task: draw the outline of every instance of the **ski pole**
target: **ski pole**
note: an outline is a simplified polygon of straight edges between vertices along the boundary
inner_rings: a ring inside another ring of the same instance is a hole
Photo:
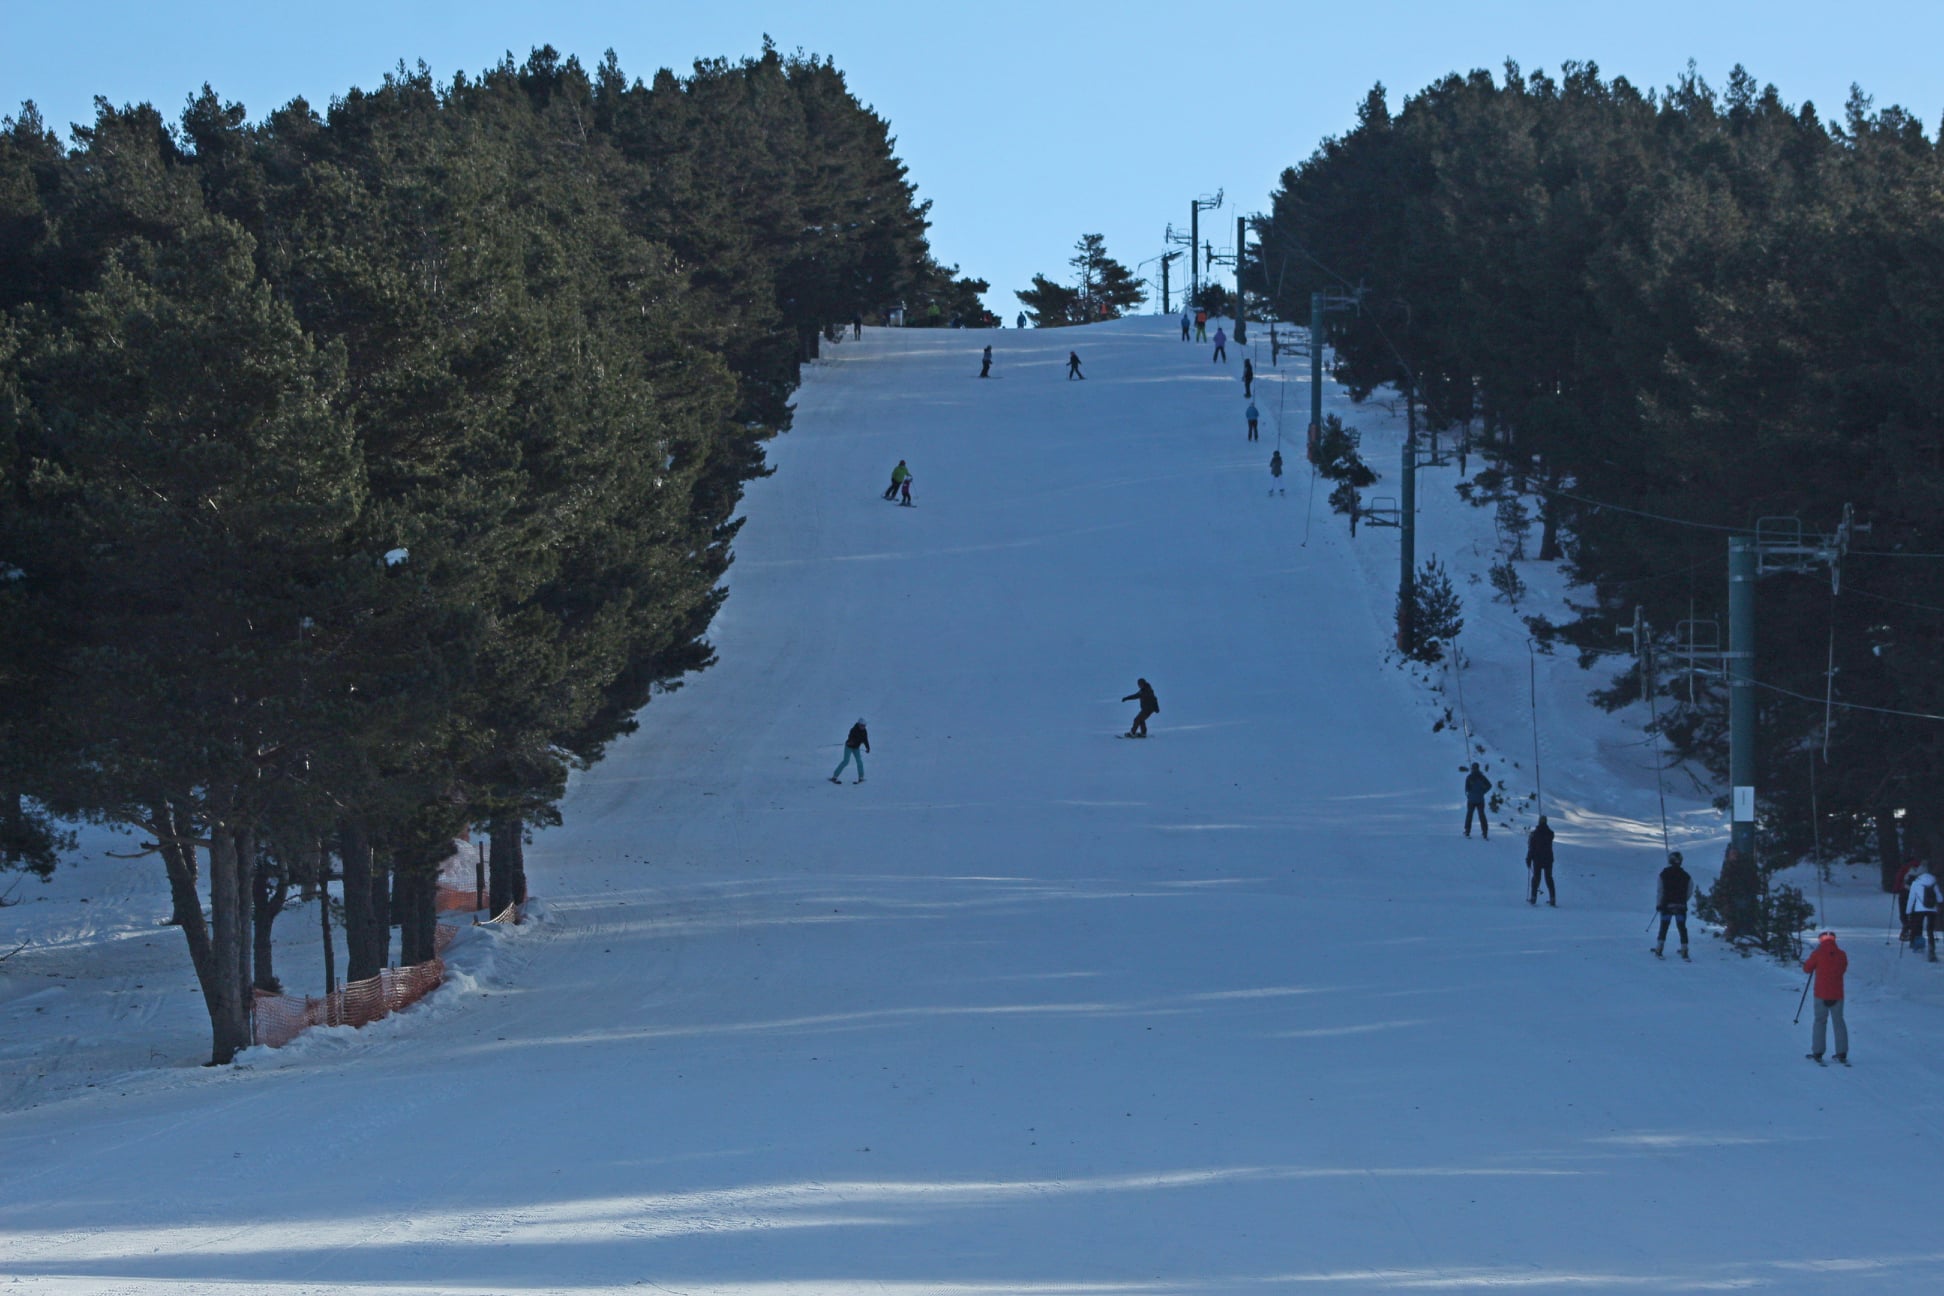
[[[1792,1024],[1799,1024],[1801,1012],[1806,1002],[1807,995],[1815,975],[1811,973],[1805,983]]]

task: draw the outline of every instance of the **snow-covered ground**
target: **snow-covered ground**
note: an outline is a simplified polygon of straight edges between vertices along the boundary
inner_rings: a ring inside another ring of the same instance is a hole
[[[642,732],[571,787],[565,824],[531,849],[537,922],[462,937],[454,983],[408,1014],[206,1071],[201,1013],[155,861],[108,859],[134,842],[95,834],[86,859],[0,917],[0,1007],[0,1287],[51,1292],[1205,1293],[1433,1288],[1845,1291],[1927,1286],[1944,1253],[1930,1237],[1944,971],[1898,956],[1867,869],[1829,889],[1829,911],[1852,954],[1853,1071],[1811,1067],[1793,1015],[1801,977],[1697,935],[1693,964],[1653,960],[1647,928],[1662,839],[1652,755],[1633,716],[1598,713],[1569,657],[1528,656],[1523,626],[1483,585],[1492,517],[1454,498],[1455,466],[1424,471],[1419,554],[1443,556],[1466,595],[1465,668],[1413,674],[1386,660],[1397,537],[1332,515],[1301,465],[1306,380],[1257,348],[1264,441],[1245,441],[1238,373],[1158,319],[1051,332],[871,331],[811,371],[771,477],[752,486],[713,669],[650,708]],[[1522,903],[1537,694],[1544,804],[1560,830],[1559,909]],[[1458,836],[1462,763],[1482,759],[1517,805],[1487,843]],[[1723,826],[1690,779],[1669,787],[1671,830],[1708,880]],[[1399,420],[1326,391],[1395,493]],[[281,971],[295,989],[318,981],[314,907],[284,918]],[[825,781],[857,717],[872,726],[867,783]],[[1123,740],[1136,675],[1151,679],[1163,705],[1146,742]],[[911,510],[877,498],[900,456],[916,474]],[[1558,605],[1559,576],[1526,563],[1530,612]],[[1288,494],[1270,495],[1267,459],[1284,430]],[[1081,352],[1087,380],[1064,379],[1066,350]],[[973,377],[990,340],[995,380]]]

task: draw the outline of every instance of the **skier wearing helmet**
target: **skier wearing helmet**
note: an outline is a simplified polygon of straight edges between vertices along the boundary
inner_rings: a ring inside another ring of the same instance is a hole
[[[1668,864],[1659,875],[1656,908],[1660,916],[1658,940],[1652,952],[1661,957],[1670,921],[1677,925],[1680,938],[1679,955],[1686,960],[1689,956],[1686,920],[1687,908],[1692,889],[1692,879],[1683,867],[1683,856],[1678,850],[1668,855]]]

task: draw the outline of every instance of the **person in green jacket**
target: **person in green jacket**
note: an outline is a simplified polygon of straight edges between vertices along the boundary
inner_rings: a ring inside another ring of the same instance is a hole
[[[887,500],[893,499],[905,482],[912,475],[906,464],[905,460],[901,459],[892,472],[890,483],[882,497]]]

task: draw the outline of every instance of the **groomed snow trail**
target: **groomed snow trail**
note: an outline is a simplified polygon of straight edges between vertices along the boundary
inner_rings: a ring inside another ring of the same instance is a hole
[[[1560,849],[1561,909],[1522,904],[1521,833],[1461,840],[1456,747],[1431,729],[1420,688],[1383,659],[1389,600],[1322,501],[1306,546],[1302,381],[1258,351],[1265,440],[1245,442],[1238,372],[1158,319],[1048,332],[872,331],[811,371],[769,478],[751,486],[714,668],[647,709],[642,731],[572,787],[564,828],[541,835],[529,856],[542,919],[500,939],[479,984],[357,1035],[337,1031],[232,1072],[158,1075],[0,1117],[0,1276],[28,1291],[899,1293],[1229,1293],[1467,1288],[1848,1291],[1922,1284],[1944,1256],[1921,1225],[1933,1188],[1935,1055],[1861,1011],[1851,1017],[1856,1070],[1814,1069],[1790,1020],[1799,980],[1699,941],[1693,965],[1652,961],[1644,928],[1658,856],[1631,819],[1604,837],[1591,816]],[[860,715],[872,731],[865,784],[826,781]],[[1137,675],[1153,681],[1162,706],[1146,742],[1121,740]],[[1289,431],[1287,496],[1268,494],[1278,414]],[[900,456],[915,473],[912,509],[878,498]],[[1064,378],[1066,350],[1080,351],[1087,379]],[[990,340],[995,379],[974,377]]]

